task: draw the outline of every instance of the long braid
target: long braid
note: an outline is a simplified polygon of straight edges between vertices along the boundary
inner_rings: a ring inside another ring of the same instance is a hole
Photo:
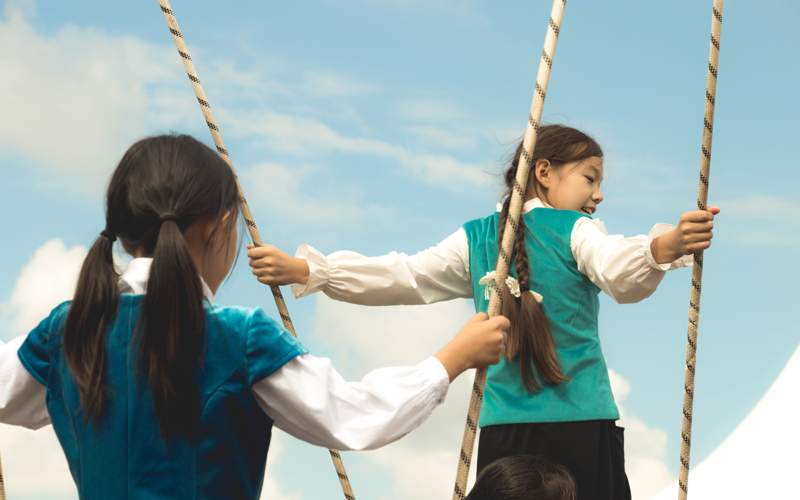
[[[541,388],[541,384],[534,374],[536,370],[547,383],[556,384],[563,382],[566,378],[561,371],[556,353],[549,322],[541,306],[529,292],[532,272],[526,247],[527,230],[523,216],[519,218],[511,260],[516,272],[521,294],[519,298],[512,297],[505,284],[498,284],[503,294],[502,313],[512,321],[506,351],[507,359],[512,360],[519,354],[520,371],[524,384],[529,391],[536,392]],[[501,242],[510,204],[510,196],[505,197],[499,218],[498,241]],[[513,183],[516,172],[510,170],[506,176],[507,184]]]

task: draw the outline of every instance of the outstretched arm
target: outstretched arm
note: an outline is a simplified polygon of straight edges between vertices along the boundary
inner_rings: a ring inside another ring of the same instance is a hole
[[[571,248],[579,270],[601,289],[619,303],[632,303],[645,299],[653,293],[663,278],[666,271],[691,265],[692,253],[709,247],[712,236],[713,218],[720,210],[715,207],[708,211],[696,211],[683,214],[678,225],[656,224],[648,235],[640,235],[627,238],[621,235],[609,235],[601,221],[582,218],[576,222],[571,235]]]
[[[297,298],[321,291],[333,299],[363,305],[425,304],[457,298],[472,298],[467,240],[465,232],[460,229],[435,246],[412,255],[395,252],[371,258],[352,251],[339,251],[326,256],[312,247],[303,244],[299,249],[296,256],[292,257],[274,247],[268,246],[249,249],[250,265],[261,283],[272,285],[294,284],[293,290]]]
[[[276,426],[303,440],[316,445],[345,450],[361,450],[377,448],[397,440],[423,423],[444,399],[450,382],[466,369],[485,366],[498,361],[509,324],[505,318],[499,316],[490,319],[484,314],[478,314],[462,329],[456,337],[435,355],[414,366],[384,368],[372,371],[358,382],[348,382],[336,371],[330,360],[306,354],[297,356],[272,374],[253,384],[253,392],[260,406],[273,420]]]

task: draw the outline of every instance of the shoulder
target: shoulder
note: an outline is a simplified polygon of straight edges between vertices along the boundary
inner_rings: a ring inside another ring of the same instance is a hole
[[[221,306],[214,305],[209,307],[209,311],[214,319],[220,321],[226,330],[226,334],[235,337],[243,349],[246,373],[250,384],[271,374],[292,359],[307,352],[304,346],[285,328],[277,321],[271,317],[261,307]]]
[[[470,220],[464,223],[462,227],[470,240],[477,235],[482,235],[488,233],[496,232],[499,218],[499,213],[495,212],[491,214],[483,217]]]
[[[251,349],[257,344],[274,344],[299,345],[292,334],[276,320],[267,314],[263,308],[257,307],[209,305],[207,310],[211,320],[225,330],[227,335],[232,335],[238,338]]]
[[[62,330],[68,316],[72,301],[65,301],[52,309],[48,316],[41,321],[28,335],[28,340],[52,346],[53,340],[57,338]]]

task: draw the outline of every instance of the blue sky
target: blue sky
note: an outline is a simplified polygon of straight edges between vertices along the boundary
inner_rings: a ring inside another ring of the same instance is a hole
[[[344,248],[375,254],[395,250],[414,252],[437,242],[465,221],[490,212],[501,191],[499,174],[524,130],[550,2],[366,0],[289,3],[238,2],[232,9],[217,2],[174,0],[174,8],[265,239],[290,251],[305,241],[327,252]],[[90,244],[102,226],[102,195],[108,176],[127,145],[141,136],[178,129],[211,142],[156,2],[104,3],[95,1],[42,3],[15,0],[0,2],[0,104],[6,115],[0,126],[0,192],[6,243],[0,251],[0,338],[15,336],[29,303],[20,275],[45,243],[56,238],[64,243],[39,254],[46,266],[70,261],[69,249]],[[796,95],[799,6],[787,0],[728,3],[723,27],[709,201],[721,205],[713,247],[706,255],[696,389],[693,464],[703,460],[738,424],[768,388],[800,341],[800,330],[788,305],[800,274],[791,259],[800,249],[798,174],[793,148],[799,104]],[[606,151],[605,201],[598,214],[612,233],[639,234],[692,208],[696,195],[711,2],[593,2],[572,0],[567,7],[544,112],[544,122],[563,122],[594,134]],[[677,470],[689,275],[686,270],[670,273],[654,296],[639,304],[622,306],[602,300],[601,333],[609,366],[627,383],[625,414],[642,426],[628,437],[643,444],[633,452],[661,463],[651,482],[638,478],[640,491],[649,491]],[[412,363],[437,349],[469,315],[467,302],[428,308],[366,310],[311,298],[288,303],[302,340],[316,353],[333,357],[343,372],[354,378],[383,363]],[[443,491],[450,491],[458,438],[435,439],[445,429],[459,435],[466,406],[455,389],[437,421],[383,454],[345,455],[358,495],[364,498],[399,498],[410,494],[404,457],[417,457],[419,465],[447,463]],[[284,438],[268,472],[280,490],[273,498],[336,498],[336,481],[326,453]],[[263,306],[274,312],[269,293],[251,280],[242,262],[218,297],[220,302]],[[381,348],[379,335],[392,335],[393,349]],[[35,486],[18,498],[38,498]],[[4,465],[15,451],[2,447]]]

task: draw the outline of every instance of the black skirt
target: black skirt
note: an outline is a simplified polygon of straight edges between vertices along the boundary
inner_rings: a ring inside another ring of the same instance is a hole
[[[481,428],[478,453],[478,474],[496,459],[513,455],[537,455],[565,467],[572,474],[577,486],[577,500],[631,500],[631,493],[624,466],[624,447],[623,428],[619,427],[611,420],[594,420],[592,421],[493,425]]]

